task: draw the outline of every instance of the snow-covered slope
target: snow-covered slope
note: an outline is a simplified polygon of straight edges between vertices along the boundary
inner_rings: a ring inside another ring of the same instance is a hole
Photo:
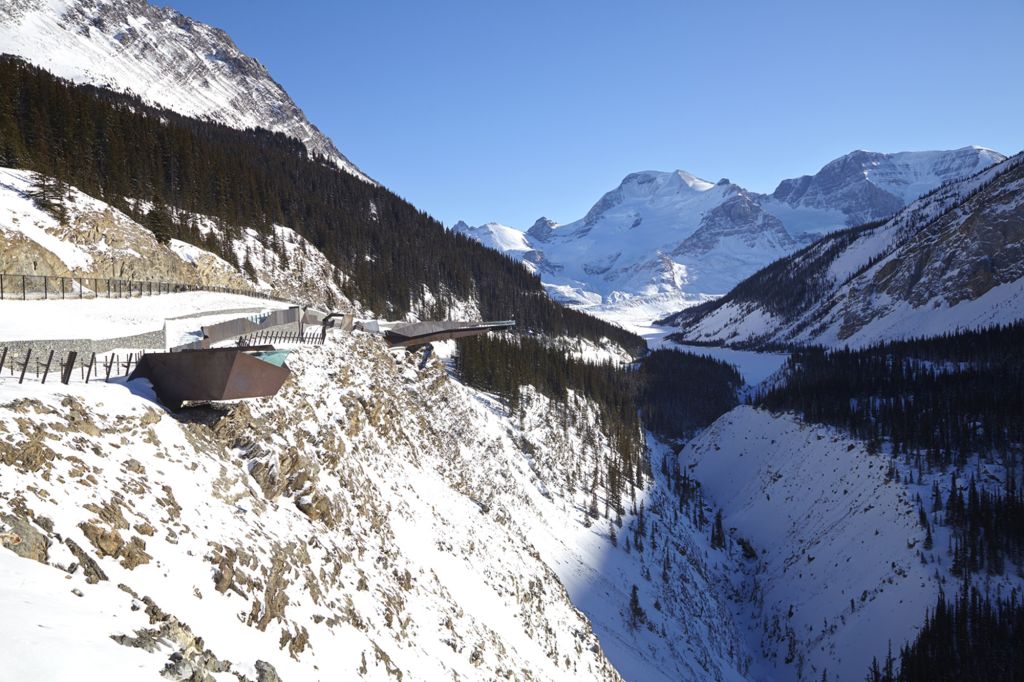
[[[452,227],[453,231],[467,236],[493,249],[510,254],[516,254],[533,250],[523,232],[498,223],[489,223],[476,227],[471,227],[461,220]]]
[[[723,298],[677,314],[669,321],[682,327],[682,335],[687,340],[729,343],[786,342],[857,346],[888,339],[927,335],[1014,321],[1024,315],[1024,158],[1020,154],[967,179],[946,185],[912,203],[883,225],[833,234],[755,274]]]
[[[166,245],[159,243],[152,232],[119,210],[70,186],[64,203],[68,215],[63,223],[37,206],[30,196],[38,182],[38,175],[28,171],[0,168],[0,273],[183,283],[257,290],[302,303],[324,307],[350,306],[339,288],[345,277],[310,243],[288,227],[274,226],[276,241],[263,238],[252,228],[239,229],[238,237],[227,240],[239,268],[209,251],[174,239]],[[215,242],[227,239],[217,222],[205,216],[187,215],[203,236]],[[253,276],[245,272],[245,262],[250,263]]]
[[[841,682],[863,680],[873,657],[883,658],[891,642],[893,652],[914,636],[942,588],[948,594],[958,582],[949,572],[948,529],[936,525],[933,549],[924,547],[925,531],[919,523],[916,498],[928,499],[934,481],[947,496],[950,475],[909,470],[885,455],[870,454],[863,444],[829,428],[809,425],[792,415],[770,413],[744,406],[725,414],[681,452],[680,464],[701,483],[708,500],[722,510],[731,556],[743,556],[742,538],[757,555],[741,563],[746,569],[730,578],[735,618],[746,625],[750,646],[760,653],[751,670],[751,680],[823,680]],[[971,462],[960,476],[965,481],[972,472],[996,490],[1002,485],[1001,467]],[[1020,588],[1020,576],[988,576],[988,586],[994,595]]]
[[[145,383],[19,385],[0,377],[0,540],[27,558],[3,557],[5,612],[23,619],[0,618],[0,660],[10,661],[17,645],[17,680],[58,679],[68,668],[57,651],[78,652],[83,666],[106,659],[106,680],[162,679],[184,680],[197,671],[238,673],[253,681],[267,662],[285,679],[450,679],[619,680],[739,679],[749,660],[730,615],[710,587],[723,559],[687,521],[664,475],[617,502],[627,509],[618,527],[593,473],[610,452],[593,407],[572,394],[564,407],[526,390],[520,415],[510,415],[496,402],[453,381],[437,359],[423,366],[417,356],[388,352],[378,337],[338,334],[322,347],[305,349],[288,357],[294,375],[275,398],[236,405],[198,408],[173,417],[153,402]],[[629,601],[635,584],[646,618],[631,623]],[[621,534],[617,547],[608,537],[613,527]],[[628,547],[637,536],[645,547]]]
[[[639,324],[722,293],[769,263],[796,250],[800,244],[829,231],[892,215],[915,197],[953,180],[969,176],[1005,158],[996,152],[975,146],[956,150],[889,154],[854,152],[829,163],[815,175],[783,181],[771,196],[750,192],[724,179],[714,184],[681,170],[670,173],[649,171],[631,174],[615,189],[605,194],[582,219],[561,225],[543,218],[524,233],[495,223],[471,229],[462,222],[456,229],[522,261],[541,276],[553,297],[612,320],[627,318]]]
[[[0,5],[0,53],[16,54],[62,77],[77,82],[89,83],[137,95],[146,101],[192,117],[208,119],[239,128],[261,127],[286,134],[302,142],[312,154],[324,157],[356,176],[368,180],[303,113],[259,61],[242,53],[224,31],[193,20],[168,7],[156,7],[143,0],[5,0]]]

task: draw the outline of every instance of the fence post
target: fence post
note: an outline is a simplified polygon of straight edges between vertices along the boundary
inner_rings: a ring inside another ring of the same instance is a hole
[[[96,359],[96,354],[97,353],[93,352],[86,372],[85,379],[85,383],[88,384]]]
[[[117,360],[117,355],[115,354],[109,358],[109,362],[106,365],[106,381],[109,382],[111,372],[113,368],[114,364]]]
[[[26,276],[22,274],[22,286],[23,300],[26,300]]]
[[[111,296],[111,282],[108,278],[106,282],[107,286],[107,298],[109,299]]]
[[[3,300],[4,296],[4,275],[0,273],[0,300]]]
[[[46,362],[44,371],[41,383],[45,384],[46,379],[48,375],[54,354],[54,350],[51,349],[49,353],[48,358]]]
[[[71,374],[74,368],[74,364],[77,359],[77,351],[69,351],[66,363],[62,368],[61,383],[66,385],[69,383]]]
[[[22,368],[19,380],[19,384],[23,383],[24,377],[27,370],[28,365],[30,361],[32,349],[28,347],[26,354],[25,362]]]
[[[8,353],[8,348],[4,346],[2,353],[0,353],[0,376],[2,376],[2,372]]]
[[[48,277],[45,275],[43,275],[44,291],[44,300],[48,300]]]
[[[62,300],[65,299],[65,277],[61,276],[61,296]]]

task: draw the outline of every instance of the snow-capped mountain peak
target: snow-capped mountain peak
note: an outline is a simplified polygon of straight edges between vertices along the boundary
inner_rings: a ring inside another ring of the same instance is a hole
[[[489,247],[507,253],[514,253],[531,251],[532,247],[524,233],[514,228],[495,222],[487,223],[477,227],[472,227],[461,220],[451,227],[452,231],[460,233],[477,240]]]
[[[285,134],[303,143],[312,155],[324,157],[355,176],[370,181],[304,114],[260,62],[242,52],[223,30],[198,22],[169,7],[156,7],[143,0],[5,0],[0,5],[0,52],[14,54],[70,80],[132,93],[147,102],[192,117],[208,119],[240,129],[260,127]]]
[[[558,223],[546,217],[541,217],[528,229],[526,233],[529,238],[541,242],[546,242],[550,237],[553,230],[558,227]]]
[[[668,312],[725,292],[762,267],[825,233],[891,216],[918,197],[942,185],[972,175],[1006,158],[984,147],[970,146],[948,151],[883,153],[857,150],[829,162],[815,174],[782,181],[770,196],[751,192],[725,178],[713,183],[685,170],[666,172],[649,170],[628,174],[614,189],[604,194],[582,219],[560,225],[546,219],[539,220],[518,240],[502,225],[509,250],[498,246],[492,230],[479,228],[465,233],[523,260],[532,269],[539,270],[552,295],[610,319],[621,319],[623,310]]]
[[[764,342],[849,346],[861,346],[883,341],[1011,322],[1020,318],[1024,271],[1020,256],[1024,235],[1020,219],[1024,212],[1024,157],[1018,155],[975,175],[949,184],[907,205],[888,221],[832,234],[752,276],[718,301],[674,316],[688,340],[741,343]]]
[[[782,181],[771,195],[764,199],[765,209],[782,219],[794,233],[810,232],[821,234],[831,229],[860,224],[888,217],[918,197],[945,183],[968,177],[1007,158],[996,152],[975,145],[953,150],[887,153],[858,150],[831,161],[815,174]],[[803,217],[794,215],[793,209],[803,213]]]

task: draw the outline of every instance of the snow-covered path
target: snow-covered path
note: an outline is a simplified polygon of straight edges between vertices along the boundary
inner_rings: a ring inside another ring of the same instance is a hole
[[[83,338],[101,339],[132,335],[158,330],[163,327],[165,320],[208,313],[214,315],[224,311],[250,310],[254,311],[287,308],[289,303],[239,295],[197,291],[138,298],[45,300],[27,301],[8,300],[0,301],[0,341]],[[199,318],[191,318],[186,326],[198,328]],[[241,312],[228,317],[245,316]]]

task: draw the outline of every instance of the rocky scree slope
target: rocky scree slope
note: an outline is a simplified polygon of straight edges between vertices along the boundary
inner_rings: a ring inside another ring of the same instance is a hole
[[[6,0],[0,7],[0,53],[16,54],[66,79],[135,94],[147,102],[193,117],[207,119],[241,129],[259,127],[285,134],[303,143],[312,155],[321,156],[358,177],[370,181],[304,114],[259,61],[244,54],[224,31],[196,21],[168,7],[157,7],[143,0]]]
[[[620,680],[603,647],[609,646],[634,679],[670,679],[705,674],[735,680],[743,651],[730,618],[707,587],[713,567],[700,533],[659,521],[673,506],[654,512],[658,550],[617,551],[606,535],[610,521],[588,512],[592,474],[611,446],[599,427],[597,409],[573,396],[562,406],[524,390],[524,410],[513,420],[493,401],[452,381],[440,362],[389,352],[375,336],[338,334],[327,345],[294,353],[288,360],[295,374],[274,399],[192,409],[173,417],[145,397],[145,384],[0,385],[0,549],[12,608],[25,617],[0,621],[4,643],[18,642],[15,670],[21,679],[60,677],[68,657],[51,655],[54,648],[102,663],[107,675],[120,679],[219,679],[264,680],[272,668],[283,679],[448,679]],[[635,628],[628,621],[629,583],[639,584],[650,619]],[[596,637],[590,622],[602,629],[607,645]],[[624,529],[637,522],[627,510]]]
[[[890,220],[833,234],[753,275],[724,297],[666,318],[666,323],[680,326],[682,340],[733,344],[790,343],[863,346],[877,341],[942,333],[1018,320],[1024,310],[1024,156],[1017,155],[968,179],[943,186],[907,206]]]

